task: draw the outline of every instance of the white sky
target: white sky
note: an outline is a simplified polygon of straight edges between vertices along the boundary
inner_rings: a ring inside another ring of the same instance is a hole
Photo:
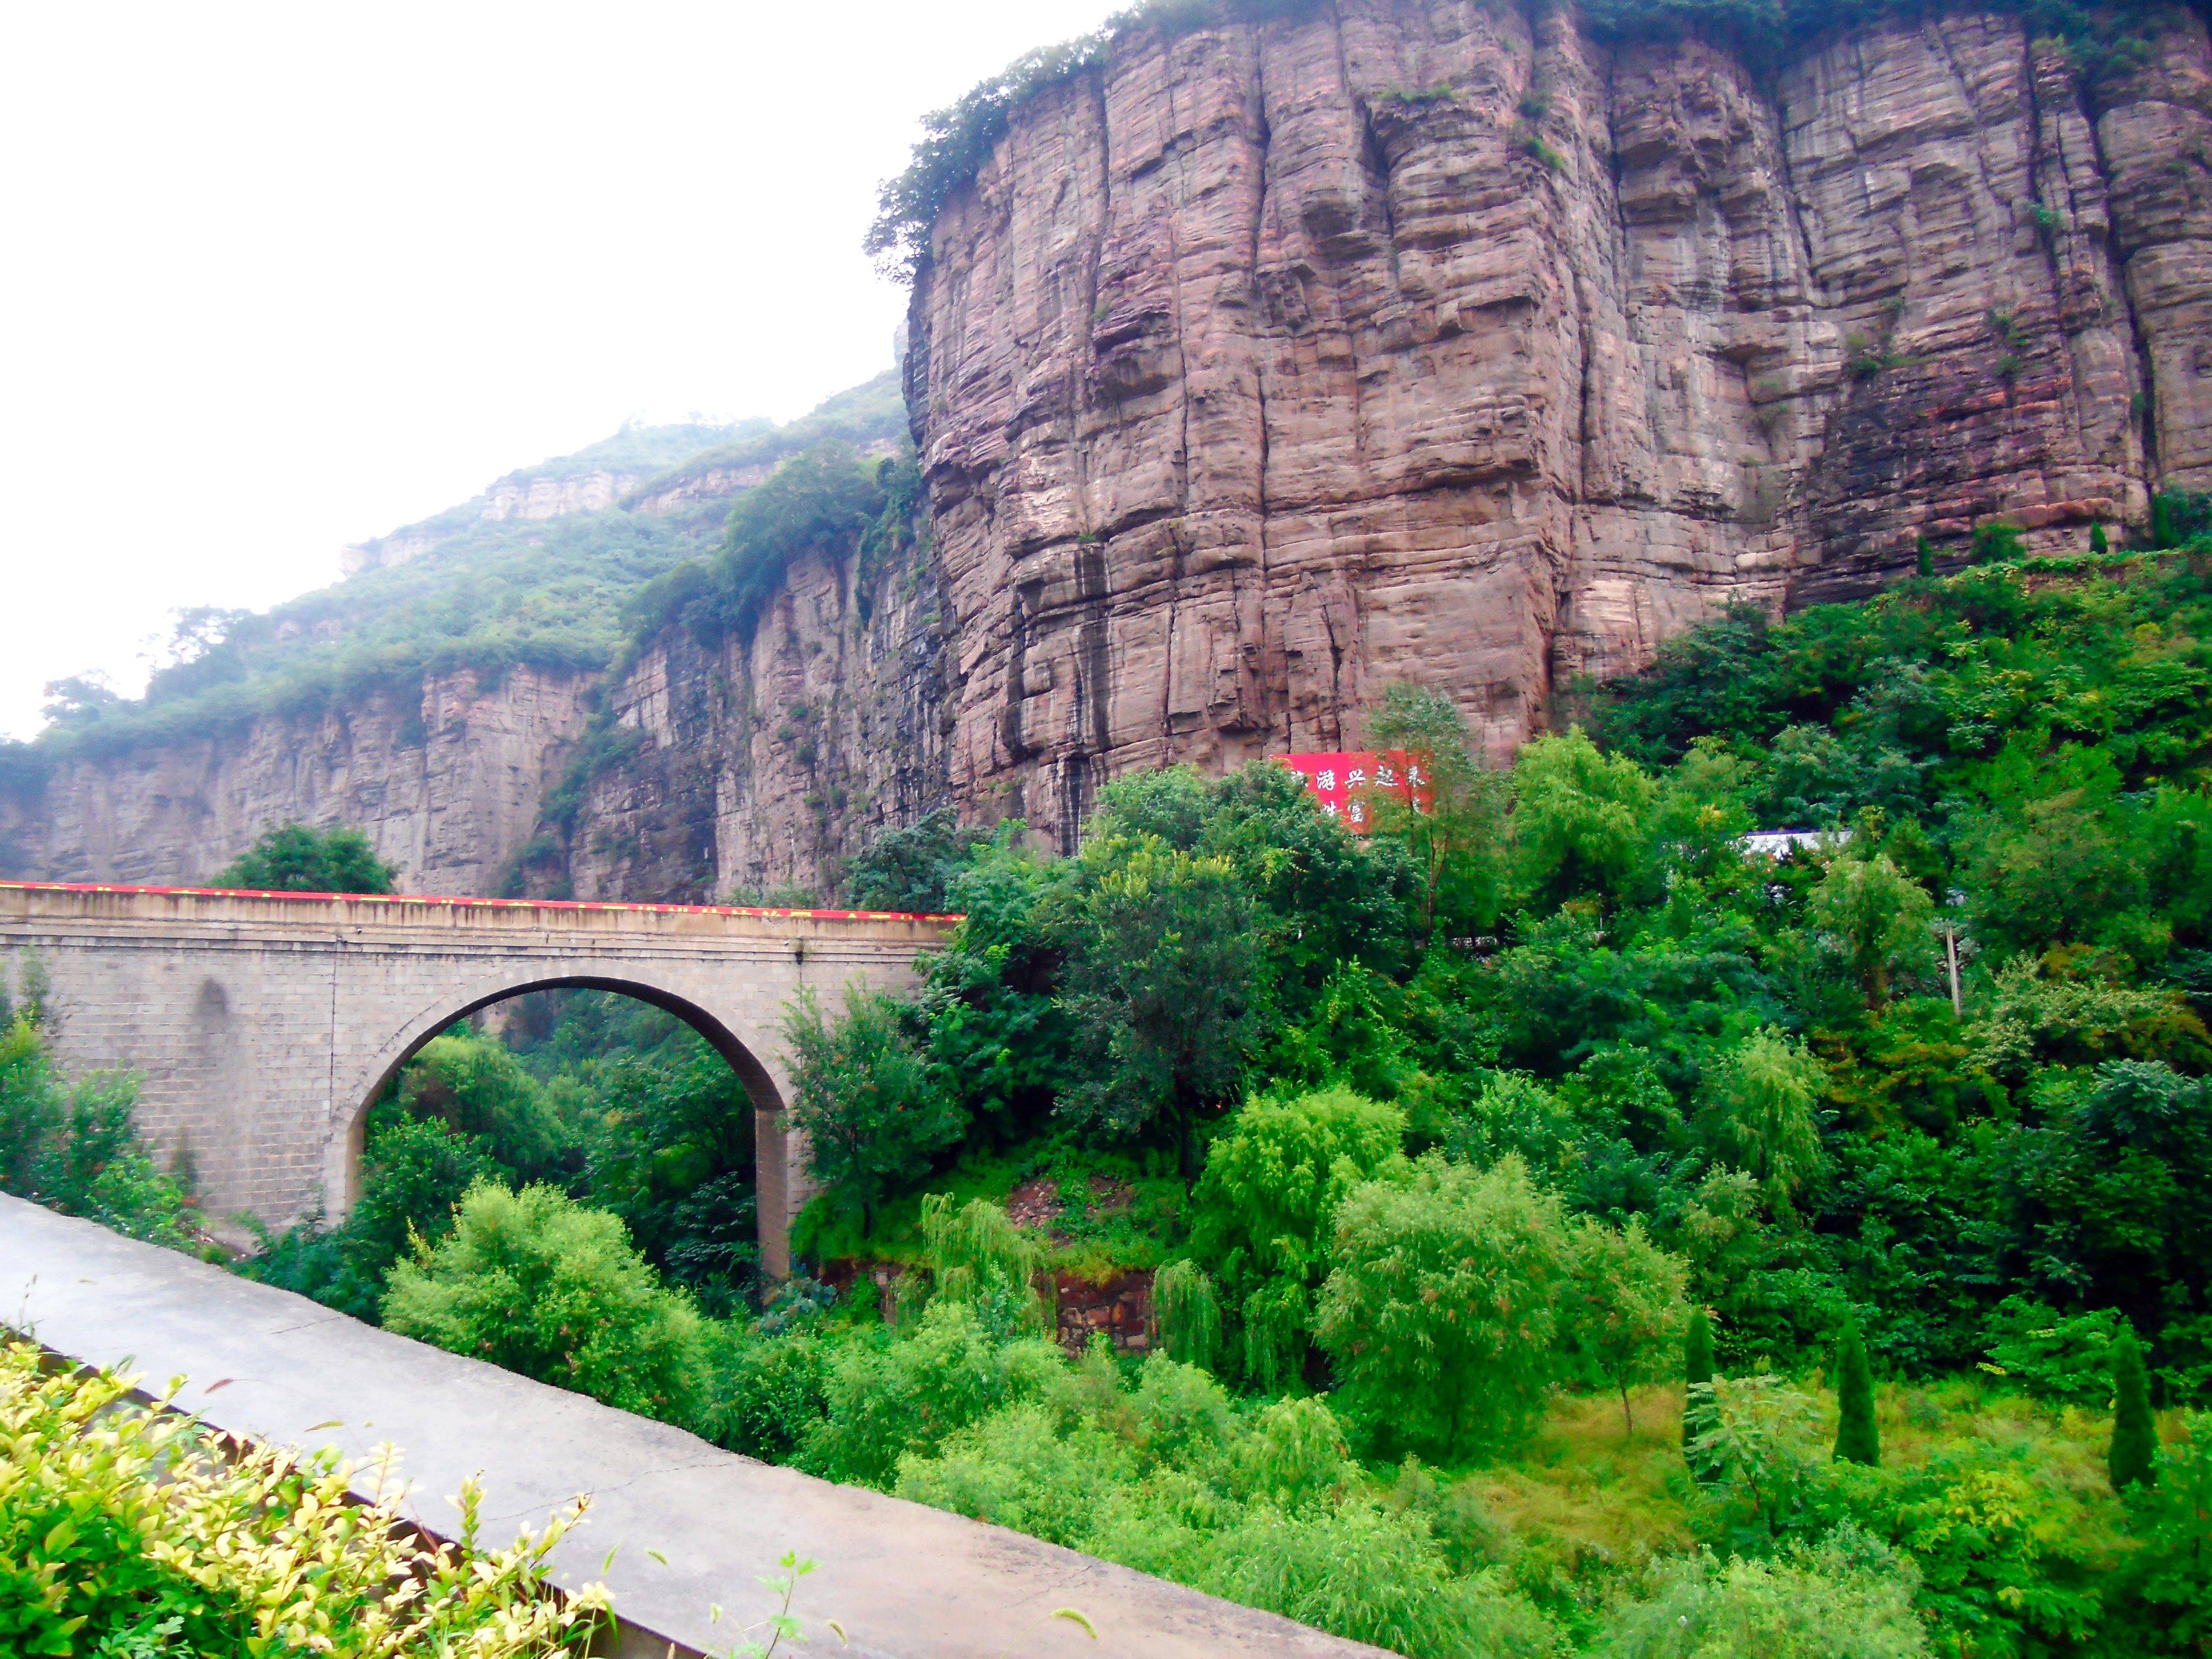
[[[262,607],[335,579],[337,549],[467,498],[500,473],[598,440],[629,417],[792,416],[886,366],[904,294],[874,276],[859,247],[880,178],[902,167],[919,120],[1025,50],[1091,29],[1125,0],[846,0],[822,6],[647,0],[599,3],[24,4],[0,9],[0,735],[30,736],[46,681],[96,668],[134,692],[172,609],[195,605]]]

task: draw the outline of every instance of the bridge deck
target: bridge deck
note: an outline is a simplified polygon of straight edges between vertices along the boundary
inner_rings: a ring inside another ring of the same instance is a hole
[[[798,1599],[813,1650],[931,1659],[971,1655],[1145,1655],[1152,1659],[1231,1655],[1373,1656],[1372,1650],[1004,1530],[724,1453],[685,1433],[362,1324],[293,1295],[0,1195],[0,1321],[27,1325],[46,1347],[85,1363],[135,1368],[156,1387],[177,1374],[191,1378],[177,1402],[216,1427],[269,1443],[336,1447],[358,1458],[387,1440],[404,1453],[413,1517],[433,1532],[452,1525],[447,1498],[469,1474],[483,1473],[491,1538],[538,1521],[581,1491],[593,1497],[588,1520],[556,1554],[556,1578],[572,1584],[604,1577],[625,1621],[625,1652],[661,1656],[667,1643],[727,1651],[738,1626],[767,1615],[769,1595],[757,1580],[789,1548],[820,1563]],[[1098,1629],[1097,1642],[1054,1609],[1078,1607]],[[842,1650],[822,1622],[836,1618],[851,1640]]]

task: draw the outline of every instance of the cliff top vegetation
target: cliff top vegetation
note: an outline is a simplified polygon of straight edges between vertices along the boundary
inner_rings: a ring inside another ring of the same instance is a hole
[[[143,698],[124,700],[96,681],[67,680],[50,688],[49,726],[29,744],[0,744],[0,781],[31,787],[56,758],[183,740],[242,726],[264,714],[313,714],[336,702],[390,697],[404,737],[422,738],[418,708],[425,676],[470,670],[486,684],[520,666],[579,673],[606,668],[630,637],[623,611],[654,578],[717,547],[732,503],[726,494],[666,516],[635,510],[635,497],[609,508],[539,520],[484,518],[484,496],[398,532],[435,532],[440,544],[407,562],[371,569],[261,613],[204,609],[179,614],[168,664],[155,673]],[[778,427],[764,421],[724,426],[632,427],[585,451],[509,475],[501,483],[658,465],[708,444],[695,471],[735,464],[770,469],[827,440],[878,446],[905,442],[906,419],[895,375],[887,373],[829,399],[808,416]]]
[[[1327,0],[1143,0],[1088,35],[1027,54],[943,109],[928,113],[907,169],[883,183],[864,248],[886,275],[910,280],[927,261],[936,219],[957,192],[969,185],[1006,132],[1015,112],[1034,97],[1103,64],[1117,42],[1152,32],[1174,38],[1210,28],[1301,20],[1328,10]],[[2130,0],[2116,4],[2080,0],[1580,0],[1578,12],[1590,33],[1607,40],[1697,33],[1734,42],[1758,65],[1769,66],[1779,48],[1834,31],[1869,26],[1888,17],[1936,16],[1967,9],[2021,13],[2032,33],[2063,41],[2087,79],[2135,67],[2147,58],[2149,40],[2175,16],[2204,9],[2200,0]],[[1528,0],[1531,10],[1565,9],[1574,0]]]

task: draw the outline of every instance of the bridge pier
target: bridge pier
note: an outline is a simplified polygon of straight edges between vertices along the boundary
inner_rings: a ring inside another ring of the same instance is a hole
[[[279,1230],[311,1213],[341,1218],[357,1196],[363,1123],[370,1100],[425,1042],[474,1011],[526,991],[572,986],[624,993],[671,1011],[696,1028],[739,1074],[755,1105],[757,1180],[763,1267],[775,1276],[789,1273],[789,1224],[807,1195],[803,1139],[786,1121],[788,1079],[781,1030],[785,1006],[803,986],[829,995],[852,981],[892,991],[912,984],[918,955],[941,946],[953,919],[888,914],[391,896],[340,896],[0,883],[0,952],[40,963],[57,1055],[72,1070],[123,1069],[140,1076],[138,1127],[165,1157],[189,1157],[211,1223],[248,1215]]]

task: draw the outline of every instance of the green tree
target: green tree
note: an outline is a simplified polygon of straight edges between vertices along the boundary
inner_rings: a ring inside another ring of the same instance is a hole
[[[1377,833],[1395,839],[1407,849],[1420,882],[1419,939],[1423,945],[1437,933],[1441,920],[1480,927],[1494,921],[1498,908],[1496,868],[1505,798],[1504,778],[1473,750],[1465,720],[1455,704],[1442,692],[1402,682],[1386,687],[1377,711],[1367,726],[1367,742],[1377,750],[1401,752],[1423,772],[1430,800],[1425,811],[1415,806],[1416,785],[1371,789],[1367,797]]]
[[[811,988],[803,988],[787,1008],[785,1031],[793,1058],[791,1120],[807,1137],[810,1170],[829,1193],[859,1207],[864,1231],[873,1209],[888,1194],[924,1176],[936,1154],[959,1140],[966,1118],[907,1030],[908,1012],[890,999],[851,983],[845,991],[845,1018],[833,1024],[823,1018]]]
[[[1568,1284],[1563,1298],[1562,1328],[1571,1360],[1589,1380],[1615,1389],[1623,1407],[1625,1438],[1635,1432],[1629,1390],[1669,1371],[1691,1313],[1683,1296],[1688,1269],[1685,1261],[1651,1244],[1640,1218],[1632,1217],[1625,1228],[1614,1228],[1585,1217],[1574,1223],[1568,1232]]]
[[[1684,1371],[1686,1385],[1685,1406],[1681,1428],[1686,1459],[1700,1480],[1709,1478],[1707,1469],[1691,1451],[1696,1442],[1712,1425],[1711,1388],[1716,1374],[1716,1361],[1711,1322],[1707,1310],[1700,1305],[1691,1311],[1685,1342]]]
[[[705,1364],[702,1324],[687,1298],[661,1288],[653,1270],[631,1246],[619,1218],[579,1205],[552,1188],[533,1185],[519,1193],[482,1181],[464,1196],[449,1237],[393,1268],[382,1304],[382,1322],[389,1329],[663,1420],[684,1421]]]
[[[410,1117],[442,1121],[462,1136],[474,1138],[523,1182],[554,1178],[572,1149],[569,1135],[548,1103],[542,1088],[504,1042],[459,1029],[433,1038],[407,1065],[397,1084],[400,1103]]]
[[[2124,1492],[2132,1485],[2150,1485],[2155,1480],[2154,1458],[2159,1441],[2148,1396],[2148,1385],[2141,1348],[2131,1326],[2124,1325],[2112,1348],[2112,1370],[2113,1388],[2113,1423],[2107,1461],[2108,1476],[2115,1492]]]
[[[1430,1153],[1404,1178],[1372,1181],[1353,1188],[1339,1205],[1334,1268],[1321,1295],[1316,1334],[1334,1361],[1347,1412],[1378,1445],[1455,1458],[1514,1443],[1534,1419],[1556,1375],[1560,1293],[1569,1279],[1567,1232],[1558,1200],[1535,1188],[1517,1157],[1483,1172]]]
[[[1826,1075],[1820,1063],[1790,1037],[1766,1027],[1730,1049],[1710,1069],[1698,1126],[1712,1146],[1735,1165],[1762,1182],[1776,1205],[1784,1206],[1819,1165],[1821,1146],[1815,1113]]]
[[[1863,1337],[1856,1318],[1846,1323],[1837,1352],[1837,1376],[1839,1418],[1834,1452],[1835,1460],[1875,1467],[1881,1463],[1881,1449],[1871,1371]]]
[[[1071,952],[1061,1001],[1087,1062],[1061,1097],[1059,1110],[1078,1123],[1130,1137],[1157,1126],[1174,1151],[1186,1186],[1196,1176],[1196,1126],[1234,1096],[1260,1027],[1264,957],[1250,900],[1226,858],[1187,854],[1149,836],[1133,842],[1109,836],[1086,845],[1065,930]]]
[[[1301,1373],[1310,1334],[1311,1298],[1327,1273],[1337,1207],[1353,1186],[1375,1177],[1398,1159],[1406,1122],[1403,1112],[1338,1086],[1281,1099],[1261,1096],[1242,1107],[1209,1147],[1204,1173],[1194,1189],[1192,1249],[1198,1259],[1215,1262],[1221,1288],[1243,1323],[1244,1372],[1270,1391]]]
[[[1814,927],[1835,940],[1869,1008],[1878,1008],[1888,1002],[1891,972],[1923,959],[1931,950],[1929,925],[1934,902],[1922,885],[1903,874],[1885,854],[1867,858],[1840,857],[1832,860],[1825,876],[1808,900],[1808,915]]]
[[[395,890],[396,871],[379,860],[360,830],[342,827],[319,831],[289,822],[264,832],[249,850],[208,881],[210,887],[253,890],[386,895]]]
[[[1515,801],[1510,823],[1522,884],[1527,890],[1555,900],[1588,893],[1621,893],[1644,855],[1648,817],[1657,801],[1657,787],[1642,768],[1628,757],[1603,755],[1578,726],[1564,735],[1542,736],[1522,749],[1513,770]]]
[[[961,829],[952,808],[941,806],[909,825],[885,831],[848,866],[843,878],[848,901],[855,908],[928,914],[943,913],[948,908],[948,887],[979,844],[988,843],[989,836]]]

